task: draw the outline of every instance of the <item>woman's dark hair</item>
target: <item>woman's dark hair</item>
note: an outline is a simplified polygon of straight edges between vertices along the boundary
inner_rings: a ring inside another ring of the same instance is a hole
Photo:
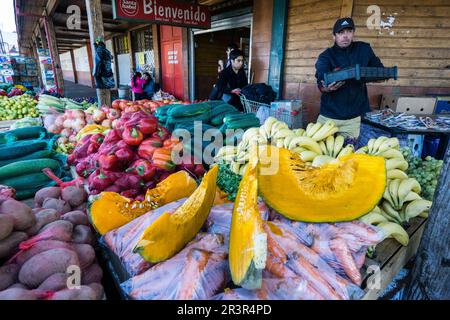
[[[227,49],[235,50],[239,48],[238,47],[235,43],[229,43],[227,47]]]
[[[146,84],[148,84],[152,78],[152,76],[147,72],[146,71],[143,75],[148,77],[148,81],[147,79]]]
[[[242,50],[238,49],[231,51],[230,55],[230,59],[233,60],[234,60],[240,56],[245,57],[244,52]]]
[[[137,78],[142,76],[143,75],[139,72],[135,72],[134,76],[133,77],[133,82],[135,88],[137,85]]]

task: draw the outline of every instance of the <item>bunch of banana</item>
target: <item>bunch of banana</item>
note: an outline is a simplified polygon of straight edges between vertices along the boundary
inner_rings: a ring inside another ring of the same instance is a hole
[[[327,120],[324,124],[318,123],[310,123],[307,127],[305,133],[306,136],[311,138],[315,141],[321,141],[326,139],[327,137],[332,136],[336,133],[337,133],[339,129],[335,125],[334,121],[330,120]]]
[[[364,216],[359,219],[361,221],[365,223],[370,225],[374,225],[381,229],[384,235],[384,239],[389,238],[393,238],[397,240],[401,245],[406,246],[409,242],[409,236],[402,226],[395,222],[392,222],[387,219],[380,208],[377,205],[371,212]]]

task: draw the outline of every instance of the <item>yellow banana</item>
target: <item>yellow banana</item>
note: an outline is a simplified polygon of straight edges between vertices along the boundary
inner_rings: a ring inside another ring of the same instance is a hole
[[[377,138],[375,142],[374,143],[373,148],[371,154],[376,154],[378,151],[382,143],[389,139],[388,137],[382,136],[378,138]]]
[[[367,146],[363,146],[365,147],[362,147],[355,152],[357,154],[367,154],[369,151],[369,147]]]
[[[382,209],[381,210],[381,214],[385,219],[386,217],[387,221],[396,223],[400,223],[398,221],[388,214]]]
[[[368,151],[369,152],[367,153],[372,154],[373,150],[374,142],[375,144],[376,139],[370,139],[368,142],[368,147],[367,145]]]
[[[299,154],[304,151],[306,151],[308,150],[302,147],[296,147],[291,150],[291,151]]]
[[[407,223],[410,219],[411,219],[418,216],[423,212],[429,212],[432,205],[432,202],[424,199],[419,199],[421,200],[415,200],[411,202],[406,206],[405,211],[405,219]]]
[[[322,151],[323,156],[324,155],[327,155],[328,154],[326,144],[325,146],[325,142],[322,141],[318,142],[318,143]]]
[[[350,154],[354,152],[354,146],[351,144],[349,144],[341,150],[339,154],[338,156],[337,154],[337,158]]]
[[[280,138],[276,140],[276,146],[279,148],[283,148],[284,146],[284,138]]]
[[[408,179],[408,178],[407,174],[403,171],[398,169],[393,169],[388,171],[387,172],[387,179],[392,179],[390,180],[397,179]]]
[[[397,158],[392,158],[394,159],[387,159],[386,162],[386,170],[388,171],[394,169],[399,169],[403,171],[406,171],[408,168],[408,163],[406,160],[402,160]]]
[[[329,133],[335,128],[335,124],[334,121],[330,120],[327,120],[318,131],[311,136],[312,139],[316,141],[324,140],[325,139],[332,134]]]
[[[398,179],[393,179],[395,180],[391,180],[389,184],[389,192],[393,201],[394,206],[393,206],[395,209],[398,208],[399,204],[398,191],[400,184],[402,180]]]
[[[294,135],[290,135],[284,138],[284,140],[283,147],[287,149],[289,148],[289,145],[292,140],[297,136]]]
[[[271,133],[269,138],[270,138],[274,137],[277,132],[283,129],[288,129],[288,128],[287,124],[281,121],[277,121],[279,122],[274,123],[271,129]]]
[[[394,149],[394,150],[399,148],[399,140],[396,138],[392,138],[385,140],[380,146],[377,152],[377,154],[381,154],[390,149]]]
[[[373,211],[365,215],[359,219],[361,221],[367,224],[372,225],[376,225],[382,222],[388,222],[388,219],[385,217],[380,213],[374,212]]]
[[[240,173],[240,169],[241,165],[238,163],[233,161],[233,162],[230,163],[230,169],[233,173],[238,174]]]
[[[325,141],[327,152],[325,154],[333,157],[333,153],[335,141],[334,136],[328,136]]]
[[[408,202],[415,201],[413,200],[418,200],[423,199],[418,194],[412,191],[410,192],[409,192],[405,198],[404,197],[403,204],[404,204]]]
[[[271,138],[276,139],[283,139],[288,136],[293,134],[293,132],[289,129],[282,129],[275,133],[275,135]]]
[[[303,161],[308,162],[312,162],[314,159],[318,154],[313,151],[307,150],[305,151],[300,152],[300,156]]]
[[[405,160],[403,154],[399,151],[395,149],[389,149],[383,152],[379,153],[379,155],[387,159],[391,159],[395,158],[403,160]]]
[[[390,194],[389,189],[389,185],[391,181],[388,181],[388,182],[383,195],[383,199],[387,200],[391,205],[392,206],[394,206],[394,202]]]
[[[334,145],[333,152],[331,156],[334,157],[335,157],[339,154],[343,147],[345,139],[343,136],[339,135],[334,139]]]
[[[239,174],[242,175],[244,175],[244,173],[248,165],[248,163],[246,164],[240,168]]]
[[[306,148],[307,149],[314,152],[319,155],[323,153],[322,152],[320,147],[318,143],[311,138],[307,137],[294,137],[296,138],[292,139],[289,145],[289,149],[291,150],[297,146]]]
[[[382,222],[377,225],[377,227],[382,229],[386,238],[393,238],[397,240],[398,242],[404,246],[407,246],[409,242],[409,237],[406,231],[399,225],[395,223],[389,222]]]
[[[418,194],[420,193],[421,189],[421,187],[417,180],[413,178],[410,178],[406,179],[400,180],[400,184],[398,188],[398,197],[399,201],[398,204],[398,208],[400,208],[403,206],[404,200],[408,194],[412,191]]]
[[[316,167],[320,167],[323,165],[327,164],[336,160],[336,159],[327,155],[319,155],[315,157],[312,163],[312,166]]]
[[[293,133],[297,136],[304,136],[304,135],[306,131],[304,129],[301,128],[293,130]]]
[[[402,221],[402,219],[398,211],[393,208],[388,201],[383,201],[381,207],[383,211],[394,219],[395,219],[396,222],[400,224]]]
[[[269,138],[270,138],[272,130],[272,126],[278,121],[276,118],[272,117],[268,117],[262,126],[264,131],[266,132],[266,136]]]
[[[322,124],[318,122],[316,123],[312,123],[308,124],[307,128],[306,129],[306,135],[309,137],[311,137],[317,132],[321,129],[322,125]]]

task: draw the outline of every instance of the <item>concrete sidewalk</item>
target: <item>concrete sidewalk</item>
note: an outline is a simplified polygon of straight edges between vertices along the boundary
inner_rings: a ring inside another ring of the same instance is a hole
[[[95,87],[93,88],[75,83],[70,81],[65,80],[64,82],[65,90],[65,97],[70,98],[95,97],[97,96]]]

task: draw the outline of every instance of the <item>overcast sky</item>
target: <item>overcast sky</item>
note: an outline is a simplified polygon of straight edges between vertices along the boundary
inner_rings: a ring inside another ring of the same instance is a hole
[[[11,32],[16,31],[14,12],[13,4],[13,0],[0,0],[1,4],[0,17],[0,29],[4,32]]]

